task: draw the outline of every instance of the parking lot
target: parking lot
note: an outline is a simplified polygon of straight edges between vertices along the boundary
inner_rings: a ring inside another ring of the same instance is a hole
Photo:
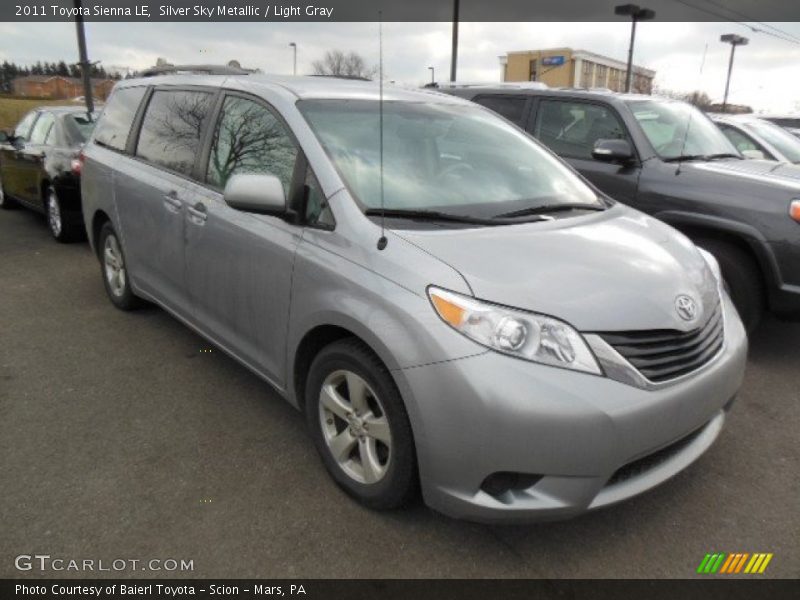
[[[706,552],[774,552],[764,577],[800,576],[799,522],[800,474],[800,325],[767,320],[753,339],[745,384],[724,431],[715,446],[693,466],[663,486],[629,502],[570,521],[511,527],[491,527],[447,519],[418,504],[401,511],[380,514],[362,508],[340,492],[325,472],[305,431],[303,418],[263,382],[162,311],[153,307],[127,314],[113,308],[105,296],[98,265],[86,244],[54,244],[41,218],[25,210],[0,212],[0,577],[18,577],[14,556],[34,553],[78,559],[193,559],[194,572],[168,575],[207,577],[642,577],[691,577]]]

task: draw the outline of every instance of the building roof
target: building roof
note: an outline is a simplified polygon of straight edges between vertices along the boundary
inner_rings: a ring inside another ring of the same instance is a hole
[[[589,60],[598,64],[623,70],[627,70],[627,63],[616,59],[581,49],[574,49],[566,47],[551,48],[527,50],[509,51],[506,56],[514,54],[548,53],[549,54],[561,52],[570,53],[573,58]],[[657,71],[637,65],[633,65],[634,73],[651,78],[655,77]],[[500,56],[501,63],[505,56]]]
[[[35,83],[45,83],[53,79],[61,79],[76,84],[82,84],[82,79],[80,78],[73,77],[54,74],[48,75],[28,75],[16,77],[11,81],[15,82],[22,81],[27,81]],[[97,84],[109,81],[110,82],[115,82],[115,80],[108,78],[98,78],[94,77],[90,79],[93,84]]]

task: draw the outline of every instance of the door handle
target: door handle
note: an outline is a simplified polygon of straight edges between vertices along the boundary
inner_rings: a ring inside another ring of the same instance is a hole
[[[177,194],[176,190],[171,190],[163,196],[164,201],[167,208],[173,212],[178,212],[182,208],[183,204]]]
[[[201,224],[207,220],[208,215],[206,206],[202,202],[198,202],[193,206],[187,207],[187,211],[190,216],[190,220],[196,224]]]

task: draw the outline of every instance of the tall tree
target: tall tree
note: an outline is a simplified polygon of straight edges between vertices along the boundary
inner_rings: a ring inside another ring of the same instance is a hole
[[[322,75],[371,79],[376,75],[378,69],[374,66],[368,67],[364,59],[358,54],[354,52],[350,52],[346,53],[339,50],[326,51],[323,58],[312,62],[312,67],[315,75]]]

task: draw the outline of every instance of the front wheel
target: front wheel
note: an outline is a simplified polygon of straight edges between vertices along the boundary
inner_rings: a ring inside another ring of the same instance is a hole
[[[761,272],[755,260],[749,253],[730,243],[714,239],[698,240],[697,245],[711,253],[718,260],[726,288],[748,333],[754,332],[760,322],[766,307],[765,292]]]
[[[309,371],[305,393],[306,418],[317,448],[328,471],[339,486],[364,505],[378,509],[396,508],[404,504],[416,494],[417,474],[414,441],[408,417],[401,397],[389,372],[377,357],[361,341],[351,338],[335,342],[323,349],[314,360]]]
[[[101,228],[98,240],[98,250],[105,289],[112,303],[118,308],[126,311],[138,308],[143,301],[133,293],[130,284],[130,280],[121,244],[117,235],[111,223],[107,221]]]

